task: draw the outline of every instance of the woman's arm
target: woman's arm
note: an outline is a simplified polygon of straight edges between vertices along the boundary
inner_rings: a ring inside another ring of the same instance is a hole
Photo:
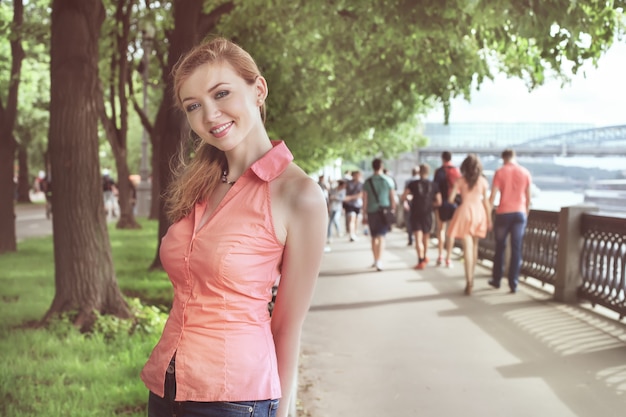
[[[487,229],[491,231],[492,225],[492,213],[491,199],[488,195],[488,183],[486,179],[482,179],[483,185],[483,196],[482,200],[484,208],[486,213],[487,225]]]
[[[460,187],[459,182],[460,182],[462,177],[461,177],[456,180],[450,193],[448,197],[448,202],[453,204],[456,196],[459,192]]]
[[[310,305],[319,271],[325,242],[328,218],[325,200],[320,187],[308,178],[299,178],[290,182],[295,184],[285,187],[282,198],[286,201],[288,211],[285,216],[285,223],[287,233],[279,286],[273,313],[271,326],[276,349],[279,375],[281,383],[282,397],[277,417],[287,417],[298,364],[300,337],[303,323]]]

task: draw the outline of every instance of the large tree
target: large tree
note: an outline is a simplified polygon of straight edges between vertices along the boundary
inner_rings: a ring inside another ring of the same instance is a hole
[[[105,16],[105,12],[101,0],[54,0],[52,8],[51,41],[51,97],[49,143],[53,188],[52,202],[54,211],[53,225],[55,271],[55,296],[51,306],[44,319],[61,312],[78,311],[75,324],[80,327],[89,326],[94,318],[94,311],[125,317],[129,316],[129,309],[118,287],[114,271],[103,203],[98,158],[98,52],[100,29]]]
[[[21,42],[22,34],[23,15],[24,9],[22,0],[14,0],[13,5],[13,18],[10,30],[11,65],[5,98],[0,97],[0,196],[4,196],[0,201],[0,239],[0,254],[17,250],[16,240],[15,217],[13,198],[15,192],[14,175],[14,162],[16,155],[17,143],[13,133],[17,117],[18,97],[22,61],[24,57],[24,53]]]
[[[114,155],[118,179],[117,183],[120,217],[116,227],[122,229],[141,228],[135,219],[131,199],[133,186],[130,179],[130,170],[128,164],[128,121],[129,87],[132,74],[132,63],[129,59],[128,54],[131,30],[131,18],[137,0],[116,0],[114,19],[110,20],[107,40],[109,55],[108,75],[106,86],[108,87],[106,93],[100,89],[98,98],[100,119],[104,128],[106,136]]]
[[[179,151],[182,141],[189,137],[189,130],[186,126],[186,120],[173,101],[173,80],[170,75],[173,67],[180,57],[214,29],[221,16],[231,11],[233,6],[232,2],[225,2],[215,9],[211,9],[208,13],[203,13],[204,5],[204,0],[173,0],[173,27],[168,36],[169,45],[166,64],[162,69],[162,78],[165,92],[158,112],[153,135],[154,152],[157,156],[158,163],[156,169],[158,180],[162,190],[166,188],[171,182],[171,165],[172,157]],[[159,245],[151,269],[161,268],[159,252],[161,237],[164,236],[170,224],[166,216],[162,199],[159,199]]]

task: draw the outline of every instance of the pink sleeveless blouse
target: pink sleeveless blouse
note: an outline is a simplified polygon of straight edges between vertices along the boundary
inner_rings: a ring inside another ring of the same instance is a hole
[[[276,237],[271,214],[270,193],[270,182],[283,172],[294,158],[284,143],[278,141],[273,143],[273,148],[250,167],[234,184],[206,223],[198,232],[194,233],[205,210],[206,203],[198,203],[191,214],[171,226],[162,241],[160,252],[161,261],[174,287],[173,304],[161,338],[140,374],[148,390],[163,397],[166,370],[172,357],[176,354],[176,401],[247,401],[275,399],[281,396],[275,348],[270,326],[268,306],[272,296],[271,289],[279,277],[284,247]]]

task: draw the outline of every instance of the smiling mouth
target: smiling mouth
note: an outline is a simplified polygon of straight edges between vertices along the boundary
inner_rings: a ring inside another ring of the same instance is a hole
[[[210,130],[210,133],[214,135],[217,135],[221,133],[231,126],[233,123],[234,122],[229,122],[218,127]]]

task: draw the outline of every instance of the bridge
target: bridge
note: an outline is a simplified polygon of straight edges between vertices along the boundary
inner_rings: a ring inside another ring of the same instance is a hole
[[[596,128],[580,129],[533,139],[517,143],[510,142],[503,144],[491,139],[481,143],[442,146],[435,144],[424,147],[417,150],[420,159],[431,156],[439,156],[442,152],[447,150],[459,154],[465,154],[474,153],[480,155],[488,155],[499,156],[503,149],[509,147],[514,149],[517,155],[524,156],[626,156],[626,125],[619,125]]]

